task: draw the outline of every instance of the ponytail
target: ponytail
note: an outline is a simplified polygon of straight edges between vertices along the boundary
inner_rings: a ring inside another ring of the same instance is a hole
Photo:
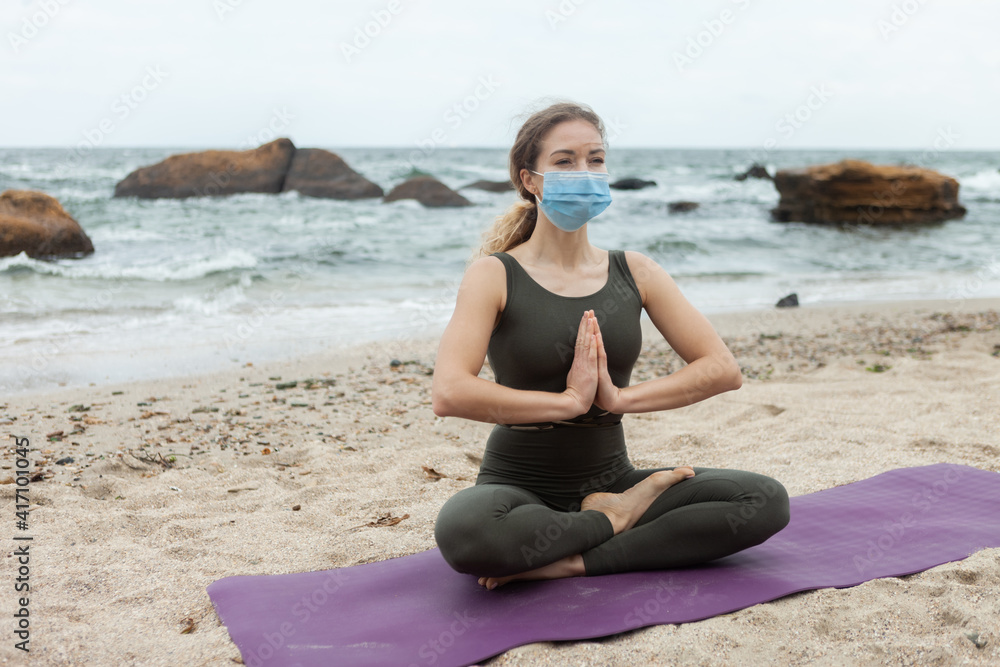
[[[514,203],[505,213],[496,217],[491,227],[483,233],[479,256],[486,256],[496,252],[504,252],[526,241],[532,234],[538,217],[537,204],[533,201],[526,201],[522,200]]]

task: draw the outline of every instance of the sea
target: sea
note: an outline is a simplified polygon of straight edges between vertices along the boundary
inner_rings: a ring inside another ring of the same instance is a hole
[[[461,189],[474,207],[427,209],[415,201],[339,201],[306,197],[294,192],[169,200],[113,199],[114,185],[136,168],[203,147],[169,148],[0,148],[0,189],[36,189],[57,198],[94,241],[93,256],[48,261],[19,256],[0,258],[0,394],[210,372],[249,363],[283,359],[374,342],[437,337],[449,320],[464,270],[491,221],[515,201],[515,194]],[[655,181],[656,186],[634,191],[612,190],[613,205],[587,225],[590,242],[599,247],[637,250],[654,258],[671,274],[689,301],[705,314],[766,308],[793,291],[803,306],[872,301],[1000,297],[1000,152],[853,150],[771,150],[761,160],[769,171],[856,158],[879,164],[913,164],[933,168],[960,181],[959,201],[969,209],[964,219],[907,227],[778,223],[769,216],[779,197],[771,180],[733,179],[762,156],[749,149],[610,149],[607,162],[612,181],[634,176]],[[507,150],[498,148],[329,148],[387,191],[418,169],[457,189],[477,179],[506,180]],[[669,201],[696,201],[700,207],[687,213],[670,213]]]

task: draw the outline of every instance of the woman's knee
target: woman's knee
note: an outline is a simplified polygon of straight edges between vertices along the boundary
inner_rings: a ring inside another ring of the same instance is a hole
[[[495,531],[495,509],[491,504],[484,502],[484,497],[492,494],[483,493],[483,488],[471,487],[461,491],[447,500],[439,512],[435,525],[434,533],[440,552],[447,563],[458,572],[483,576],[490,574],[492,559],[496,554]]]
[[[439,511],[435,524],[434,531],[435,540],[442,555],[452,568],[462,572],[466,571],[469,557],[475,552],[474,544],[477,532],[477,525],[481,520],[466,500],[466,489],[449,498]]]
[[[755,530],[759,535],[762,541],[786,527],[790,520],[789,497],[786,489],[780,482],[768,476],[752,473],[753,477],[752,489],[749,494],[747,504],[750,509],[751,518]]]

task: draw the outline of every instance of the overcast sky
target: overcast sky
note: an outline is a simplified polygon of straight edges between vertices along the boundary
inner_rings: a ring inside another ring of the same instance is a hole
[[[234,148],[285,135],[302,147],[405,146],[509,146],[520,114],[545,98],[575,100],[589,104],[608,122],[612,147],[759,147],[769,140],[775,148],[929,148],[946,131],[953,150],[1000,150],[1000,3],[993,0],[714,0],[710,1],[512,0],[481,2],[453,0],[130,0],[8,0],[0,5],[0,88],[3,92],[0,146],[161,146]]]

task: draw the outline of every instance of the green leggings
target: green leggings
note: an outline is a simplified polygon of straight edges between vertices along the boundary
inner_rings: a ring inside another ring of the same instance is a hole
[[[601,484],[593,484],[575,496],[548,497],[518,485],[478,479],[476,485],[459,491],[444,504],[436,522],[435,537],[443,557],[455,571],[481,576],[506,576],[538,568],[571,555],[582,554],[587,576],[642,570],[673,568],[708,562],[761,543],[786,526],[789,520],[788,494],[782,485],[768,476],[737,470],[695,467],[695,476],[673,485],[656,499],[634,527],[615,536],[609,518],[596,510],[578,511],[584,494],[596,491],[623,492],[657,470],[669,470],[673,468],[631,469]]]

